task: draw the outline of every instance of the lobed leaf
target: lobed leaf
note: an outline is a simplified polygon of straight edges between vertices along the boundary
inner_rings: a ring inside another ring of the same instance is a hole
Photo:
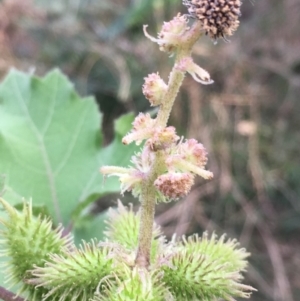
[[[135,148],[122,146],[120,135],[117,133],[115,140],[107,147],[103,148],[102,141],[102,135],[100,131],[101,117],[96,102],[92,97],[82,98],[77,95],[71,82],[58,70],[52,71],[43,78],[38,78],[27,74],[12,70],[0,86],[0,175],[5,175],[7,186],[12,188],[15,194],[28,199],[32,198],[35,205],[46,205],[55,223],[62,222],[66,225],[72,217],[76,218],[85,207],[102,195],[119,191],[119,183],[114,179],[108,179],[104,186],[102,177],[99,172],[99,167],[105,164],[127,165]],[[120,119],[119,126],[126,128],[132,120],[129,115]],[[13,201],[10,194],[4,196],[9,202]]]

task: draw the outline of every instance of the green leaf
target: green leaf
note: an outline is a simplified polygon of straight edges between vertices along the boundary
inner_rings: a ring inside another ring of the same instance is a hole
[[[109,178],[105,182],[99,172],[99,168],[104,165],[114,165],[127,166],[135,148],[122,145],[120,135],[116,135],[115,140],[108,147],[102,148],[102,135],[100,131],[101,117],[96,103],[92,97],[82,98],[78,96],[69,80],[58,70],[52,71],[43,78],[38,78],[27,74],[12,70],[0,86],[0,174],[5,175],[7,184],[16,195],[28,199],[32,198],[34,206],[46,206],[55,222],[69,223],[74,212],[81,210],[95,200],[100,195],[119,191],[119,183],[115,178]],[[127,115],[117,123],[124,122],[121,127],[127,128],[133,118]],[[12,202],[13,198],[11,193],[6,192],[4,196],[7,201]]]
[[[132,126],[131,124],[134,118],[133,114],[131,113],[126,115],[125,115],[118,119],[115,123],[115,132],[117,136],[121,139],[131,130]]]

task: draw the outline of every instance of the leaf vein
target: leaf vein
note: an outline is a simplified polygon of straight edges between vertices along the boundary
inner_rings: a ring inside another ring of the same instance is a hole
[[[84,124],[85,118],[88,111],[89,107],[88,105],[85,106],[85,110],[83,113],[79,123],[77,123],[77,128],[76,126],[75,132],[72,136],[72,138],[68,148],[65,154],[65,155],[58,166],[54,172],[54,176],[57,176],[61,171],[64,167],[69,159],[74,149],[74,148],[79,136],[79,134]]]
[[[52,101],[50,107],[51,108],[50,112],[47,113],[47,118],[45,122],[44,127],[41,131],[41,134],[44,136],[48,129],[52,121],[55,109],[55,104],[56,104],[55,100],[57,96],[58,88],[58,77],[56,77],[56,82],[53,94]]]
[[[58,221],[62,221],[58,200],[57,193],[55,185],[55,180],[53,174],[51,165],[47,151],[44,143],[43,136],[41,136],[36,126],[31,117],[27,107],[24,99],[21,93],[20,88],[17,81],[17,77],[13,77],[13,79],[16,90],[17,97],[16,98],[20,105],[23,111],[25,116],[28,120],[30,126],[37,139],[39,146],[40,151],[43,159],[43,162],[48,180],[51,194],[51,198],[54,206]]]

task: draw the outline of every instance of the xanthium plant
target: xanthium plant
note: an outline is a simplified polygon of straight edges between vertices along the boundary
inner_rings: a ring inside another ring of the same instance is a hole
[[[101,166],[101,174],[108,176],[119,176],[122,192],[129,191],[142,202],[139,213],[133,213],[132,206],[126,207],[119,202],[117,209],[110,210],[104,241],[83,242],[80,248],[76,247],[70,236],[64,236],[61,227],[54,229],[51,220],[33,216],[31,202],[24,204],[23,212],[19,212],[4,200],[0,199],[2,205],[8,214],[8,219],[1,219],[4,229],[1,234],[1,256],[7,257],[7,286],[19,284],[18,296],[26,292],[26,298],[31,301],[49,300],[58,301],[162,301],[166,300],[183,301],[209,301],[221,299],[232,301],[236,297],[249,298],[254,288],[242,283],[243,277],[249,255],[236,240],[228,239],[224,235],[219,238],[214,234],[195,235],[167,241],[159,228],[154,222],[155,203],[177,200],[188,194],[197,175],[207,180],[213,179],[213,173],[205,169],[208,154],[204,146],[194,139],[185,139],[178,136],[174,127],[167,125],[173,104],[186,73],[190,74],[196,81],[205,85],[213,83],[208,72],[203,69],[194,62],[191,56],[193,46],[204,33],[213,39],[229,37],[238,28],[241,2],[237,0],[183,0],[184,5],[188,8],[189,15],[178,15],[168,22],[164,23],[157,37],[150,36],[144,27],[145,36],[159,45],[159,50],[175,56],[175,62],[167,83],[156,73],[148,75],[143,86],[143,93],[152,106],[159,106],[157,117],[153,118],[148,113],[140,113],[134,120],[132,130],[123,139],[124,144],[134,143],[143,145],[140,151],[131,158],[132,166],[127,168],[115,166]],[[191,26],[189,16],[194,19]]]

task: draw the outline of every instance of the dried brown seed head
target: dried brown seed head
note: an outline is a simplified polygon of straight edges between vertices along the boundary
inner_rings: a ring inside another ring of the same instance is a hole
[[[231,36],[238,27],[239,23],[238,17],[239,18],[241,14],[240,12],[241,2],[240,0],[183,0],[183,4],[187,7],[190,15],[200,20],[202,24],[203,28],[207,35],[208,35],[214,39],[220,38],[220,37],[224,38],[227,36]]]

